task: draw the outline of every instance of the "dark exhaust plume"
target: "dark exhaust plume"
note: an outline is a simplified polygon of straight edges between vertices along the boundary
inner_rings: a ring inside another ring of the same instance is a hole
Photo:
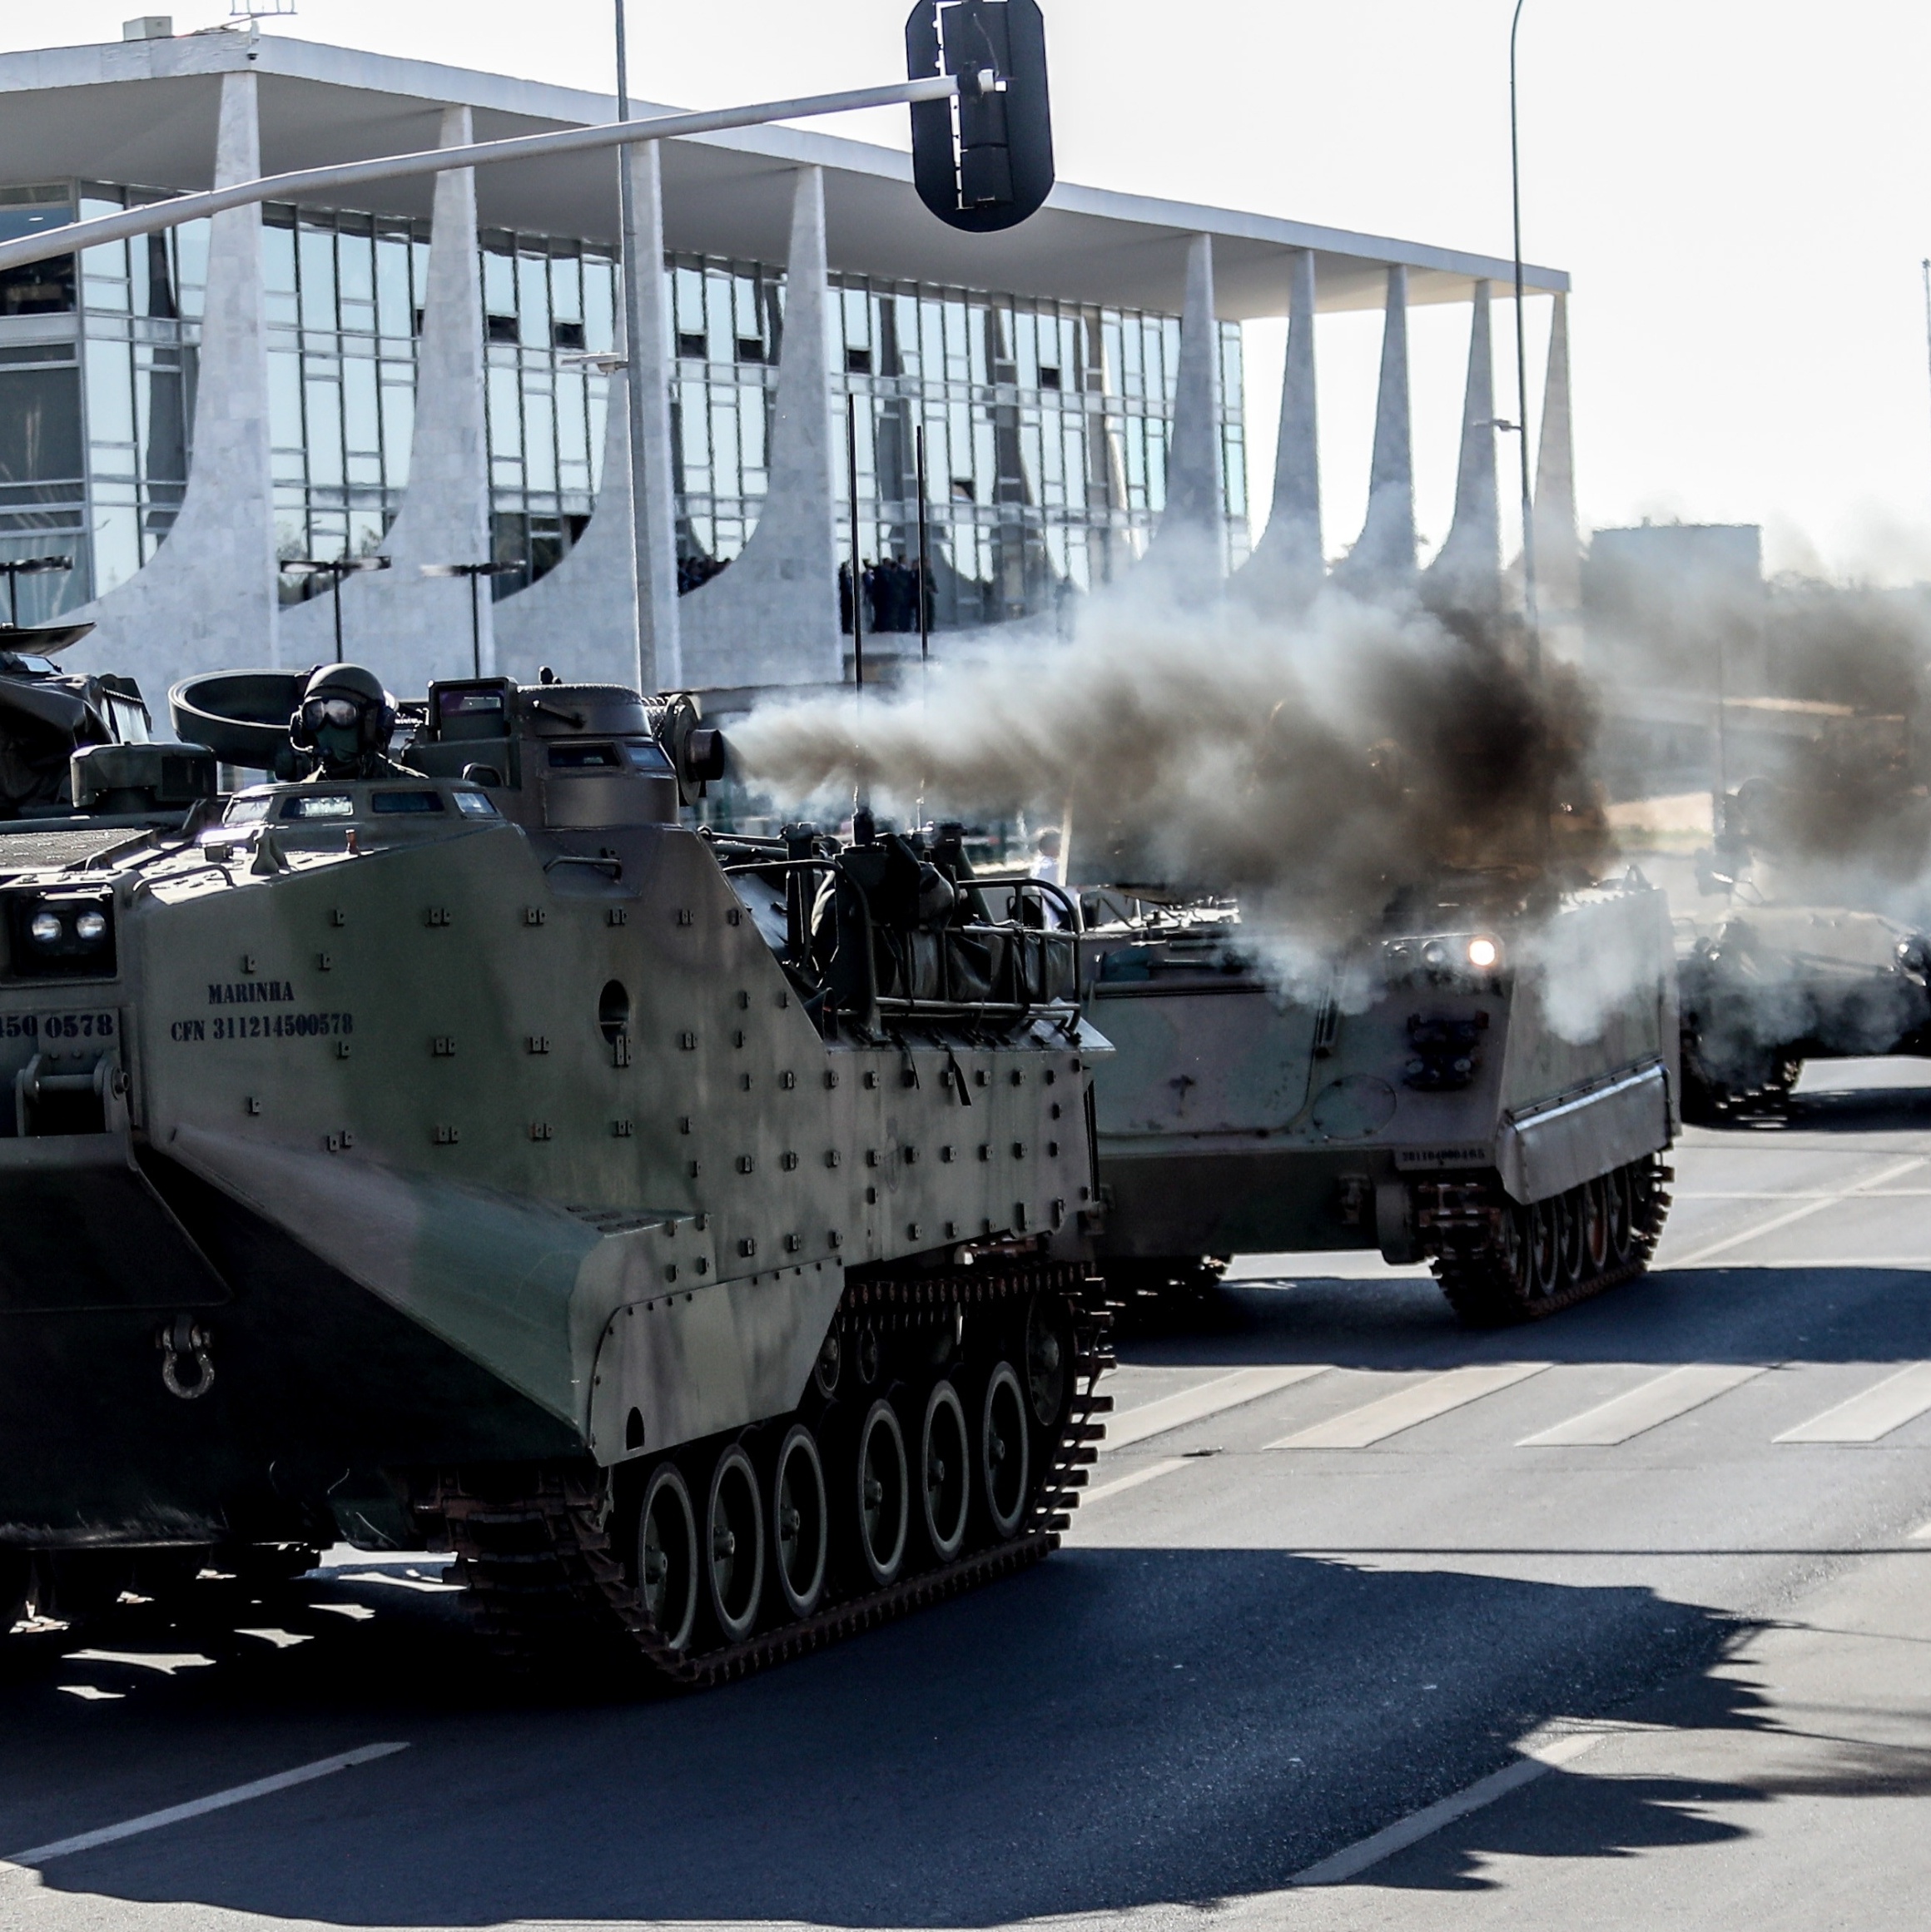
[[[1090,605],[1072,642],[1008,645],[932,672],[927,690],[762,707],[732,737],[742,775],[788,806],[814,797],[849,807],[855,791],[904,816],[921,797],[928,812],[978,817],[1020,810],[1054,820],[1070,813],[1075,877],[1241,896],[1246,916],[1288,924],[1310,947],[1332,952],[1434,900],[1445,877],[1478,884],[1500,910],[1532,903],[1611,857],[1589,769],[1596,713],[1583,679],[1559,663],[1530,678],[1519,631],[1509,619],[1434,616],[1412,605],[1371,605],[1330,592],[1298,623],[1263,621],[1228,604],[1189,612],[1149,594]]]

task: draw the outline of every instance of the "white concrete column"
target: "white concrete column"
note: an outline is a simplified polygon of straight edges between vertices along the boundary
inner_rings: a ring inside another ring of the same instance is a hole
[[[1215,307],[1212,237],[1205,234],[1193,236],[1189,243],[1174,413],[1168,441],[1164,508],[1142,564],[1205,585],[1225,576],[1225,504],[1224,459],[1219,421],[1219,340]]]
[[[474,170],[460,168],[436,175],[427,290],[417,354],[414,415],[409,482],[400,511],[380,547],[392,562],[389,571],[350,577],[342,588],[345,656],[373,668],[400,697],[419,695],[433,678],[468,676],[473,663],[470,590],[467,580],[424,579],[420,566],[487,560],[491,555],[488,455],[484,410],[485,360]],[[290,660],[321,661],[333,657],[332,619],[325,594],[282,615]],[[474,140],[470,108],[452,106],[443,110],[439,146],[464,146]],[[485,583],[480,598],[481,667],[487,674],[494,664],[493,603]]]
[[[1538,607],[1544,625],[1580,630],[1581,603],[1581,557],[1575,489],[1570,365],[1566,293],[1556,293],[1553,305],[1533,502]]]
[[[839,627],[827,301],[827,267],[822,170],[812,165],[797,171],[784,300],[782,341],[769,452],[769,488],[757,524],[739,556],[725,569],[680,601],[683,682],[699,689],[842,682],[842,653]]]
[[[609,379],[601,473],[592,517],[583,534],[560,563],[536,583],[503,600],[494,609],[496,669],[522,682],[534,683],[544,663],[568,679],[629,685],[638,678],[638,596],[631,491],[629,415],[625,391],[628,371],[618,370]]]
[[[1409,584],[1414,574],[1415,534],[1407,326],[1407,269],[1398,263],[1388,268],[1387,303],[1368,509],[1360,537],[1335,573],[1337,581],[1349,590],[1362,594]]]
[[[1477,280],[1473,289],[1471,343],[1462,420],[1454,514],[1449,533],[1426,574],[1426,589],[1431,597],[1464,609],[1487,610],[1498,607],[1501,595],[1500,534],[1491,321],[1491,284]]]
[[[161,734],[168,733],[165,708],[167,685],[195,669],[278,663],[276,594],[260,207],[253,205],[219,213],[211,219],[190,477],[173,527],[155,556],[137,575],[62,621],[91,621],[99,628],[65,659],[71,665],[117,670],[138,678]],[[217,187],[261,175],[256,74],[248,71],[226,74],[221,81],[214,179]]]
[[[1289,316],[1271,507],[1267,527],[1248,563],[1234,575],[1234,589],[1256,609],[1291,612],[1303,608],[1319,589],[1324,574],[1320,492],[1314,330],[1316,286],[1313,251],[1296,251],[1290,271]]]

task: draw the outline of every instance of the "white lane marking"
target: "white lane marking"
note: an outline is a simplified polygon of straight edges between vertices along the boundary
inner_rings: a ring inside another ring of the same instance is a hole
[[[1342,1884],[1372,1866],[1431,1835],[1458,1820],[1484,1808],[1554,1769],[1572,1763],[1600,1742],[1605,1732],[1561,1737],[1537,1747],[1534,1755],[1525,1756],[1508,1766],[1294,1875],[1288,1882],[1293,1888]]]
[[[149,1669],[170,1677],[179,1671],[212,1666],[216,1660],[200,1653],[140,1653],[84,1648],[66,1654],[66,1661],[99,1661]]]
[[[406,1741],[375,1743],[174,1806],[0,1858],[0,1873],[37,1866],[284,1790],[409,1749]]]
[[[1774,1190],[1687,1190],[1671,1185],[1672,1201],[1769,1200],[1780,1201],[1839,1199],[1839,1195],[1829,1189],[1793,1189]],[[1859,1193],[1883,1199],[1931,1199],[1931,1188],[1886,1188],[1867,1186]]]
[[[1267,1445],[1269,1449],[1364,1448],[1540,1373],[1551,1364],[1538,1362],[1462,1366],[1431,1377]]]
[[[1881,1271],[1918,1272],[1931,1269],[1931,1254],[1902,1255],[1861,1254],[1858,1255],[1828,1255],[1754,1257],[1735,1264],[1738,1268],[1760,1271],[1829,1272],[1858,1269]]]
[[[1778,1443],[1868,1443],[1876,1442],[1931,1408],[1931,1361],[1909,1364],[1864,1390],[1774,1438]]]
[[[1680,1366],[1551,1428],[1521,1439],[1516,1446],[1614,1446],[1675,1418],[1765,1372],[1763,1365],[1693,1363]]]
[[[463,1586],[411,1575],[396,1575],[385,1571],[371,1569],[364,1571],[340,1570],[330,1572],[340,1582],[382,1585],[426,1593],[443,1593],[459,1592]]]
[[[1199,1421],[1329,1372],[1328,1364],[1295,1364],[1235,1370],[1194,1388],[1161,1398],[1107,1419],[1105,1448],[1109,1450],[1129,1447],[1156,1435]]]
[[[1184,1466],[1190,1458],[1173,1458],[1159,1460],[1095,1487],[1080,1492],[1082,1507],[1136,1487]]]
[[[1931,1540],[1931,1522],[1928,1522],[1910,1533],[1910,1540]]]
[[[1925,1165],[1923,1156],[1898,1161],[1849,1188],[1814,1196],[1751,1229],[1699,1248],[1686,1255],[1671,1258],[1665,1265],[1672,1269],[1693,1268],[1716,1255],[1757,1239],[1847,1199],[1865,1194]]]

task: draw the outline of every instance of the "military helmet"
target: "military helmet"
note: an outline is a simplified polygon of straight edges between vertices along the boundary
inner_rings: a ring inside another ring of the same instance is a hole
[[[395,704],[375,673],[361,665],[340,663],[319,666],[312,671],[289,727],[290,741],[300,748],[314,747],[316,732],[326,725],[359,726],[359,743],[364,751],[375,752],[385,748],[395,723]]]

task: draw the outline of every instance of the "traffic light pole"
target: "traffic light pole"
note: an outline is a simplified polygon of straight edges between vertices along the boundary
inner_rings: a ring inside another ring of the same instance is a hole
[[[0,244],[0,271],[122,239],[155,233],[229,209],[273,200],[290,200],[384,181],[521,160],[545,158],[883,107],[949,100],[961,91],[960,77],[946,73],[881,87],[712,111],[658,116],[288,172],[94,217]]]

